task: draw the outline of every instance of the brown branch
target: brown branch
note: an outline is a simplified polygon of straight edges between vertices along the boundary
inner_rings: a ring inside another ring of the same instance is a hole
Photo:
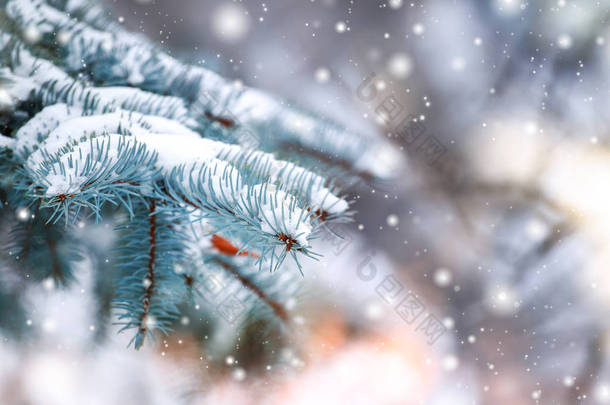
[[[230,273],[241,282],[243,286],[250,290],[262,301],[271,308],[275,315],[284,322],[288,323],[290,319],[287,311],[281,304],[274,300],[266,294],[255,284],[251,280],[240,274],[234,266],[221,260],[215,260],[221,267]]]
[[[287,151],[297,152],[302,154],[306,154],[311,156],[330,166],[337,166],[367,182],[371,182],[376,178],[373,174],[365,170],[362,171],[355,168],[353,163],[346,159],[331,155],[315,149],[285,141],[281,141],[279,145],[281,148]]]
[[[220,124],[224,127],[227,128],[231,128],[235,125],[234,121],[228,118],[220,116],[217,116],[208,111],[205,112],[205,117],[212,121],[218,122]]]
[[[150,282],[146,289],[143,301],[144,311],[140,319],[139,332],[145,335],[147,331],[145,323],[150,307],[153,292],[155,285],[154,270],[154,266],[156,258],[156,228],[157,230],[156,214],[154,214],[155,206],[155,201],[152,199],[150,208],[149,225],[149,238],[150,244],[148,266],[148,275],[147,277]]]

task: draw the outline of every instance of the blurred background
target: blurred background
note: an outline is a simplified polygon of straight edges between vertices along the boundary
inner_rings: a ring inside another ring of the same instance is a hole
[[[77,289],[28,291],[36,317],[27,324],[40,331],[38,341],[23,349],[6,337],[0,348],[0,398],[18,398],[19,404],[312,404],[610,404],[610,336],[607,319],[610,308],[610,83],[610,2],[587,0],[246,0],[105,0],[112,18],[167,48],[173,55],[207,67],[244,84],[271,92],[371,136],[387,137],[404,158],[403,169],[387,184],[354,184],[350,188],[357,214],[355,223],[333,230],[317,246],[325,254],[321,261],[308,263],[293,299],[286,304],[298,327],[283,335],[263,327],[246,330],[222,322],[211,331],[205,318],[189,317],[183,323],[201,323],[200,334],[173,334],[138,352],[126,348],[126,337],[111,333],[103,343],[92,345],[91,306],[85,293],[91,281],[83,277]]]

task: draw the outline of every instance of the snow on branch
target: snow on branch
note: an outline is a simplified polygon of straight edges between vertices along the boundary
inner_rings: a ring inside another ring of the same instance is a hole
[[[399,155],[385,143],[351,133],[343,128],[299,109],[286,107],[287,103],[257,90],[236,86],[210,70],[197,66],[189,66],[173,58],[145,39],[125,31],[119,26],[108,21],[95,3],[83,0],[63,2],[63,10],[66,14],[40,0],[10,0],[7,8],[8,14],[24,28],[35,26],[44,33],[51,35],[50,45],[65,49],[63,61],[65,68],[74,73],[87,73],[95,82],[96,78],[132,86],[138,86],[152,91],[186,98],[192,108],[200,113],[199,119],[206,117],[213,122],[230,122],[232,125],[219,125],[224,132],[236,131],[239,125],[252,129],[262,141],[262,147],[270,151],[280,149],[288,154],[297,149],[334,167],[339,162],[339,167],[349,173],[369,180],[375,177],[390,177],[398,165]],[[52,34],[59,34],[65,39],[59,42]],[[384,158],[372,161],[368,154]],[[234,119],[222,116],[228,112]],[[62,2],[52,2],[60,6]]]
[[[13,257],[38,279],[51,277],[64,284],[72,280],[72,262],[80,257],[74,252],[91,247],[73,236],[73,226],[92,216],[97,224],[120,225],[116,251],[97,268],[114,267],[114,288],[105,288],[104,302],[113,302],[122,328],[135,330],[134,347],[140,347],[155,330],[168,333],[178,318],[180,305],[193,298],[205,275],[215,269],[233,280],[277,319],[289,319],[281,299],[295,290],[297,272],[276,272],[288,257],[302,270],[301,259],[319,257],[312,245],[324,222],[351,220],[350,206],[329,174],[340,172],[368,179],[383,178],[394,170],[396,161],[384,142],[352,133],[311,113],[294,108],[278,98],[253,89],[237,86],[212,71],[177,61],[140,35],[127,32],[106,18],[99,5],[80,0],[9,0],[0,16],[0,113],[4,118],[0,140],[1,193],[7,196],[8,209],[0,210],[0,217],[7,213],[26,212],[15,226]],[[256,149],[239,134],[244,128],[255,133]],[[262,307],[252,304],[251,311],[260,312]],[[105,254],[95,251],[97,263]]]

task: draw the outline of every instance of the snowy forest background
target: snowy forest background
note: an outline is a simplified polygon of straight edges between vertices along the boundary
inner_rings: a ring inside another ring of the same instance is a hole
[[[608,141],[610,117],[610,3],[585,0],[416,0],[361,1],[325,0],[297,1],[107,0],[106,5],[116,21],[166,47],[172,55],[214,70],[226,77],[280,96],[371,136],[388,138],[401,158],[393,180],[373,185],[361,181],[349,187],[357,211],[354,223],[339,226],[321,240],[321,262],[305,262],[292,299],[286,305],[298,327],[281,336],[273,329],[244,330],[222,319],[210,330],[208,321],[194,315],[183,322],[201,325],[197,333],[174,333],[136,351],[126,347],[129,337],[110,333],[102,343],[95,341],[89,279],[85,276],[68,291],[42,286],[25,292],[34,312],[27,325],[39,331],[36,339],[23,343],[6,336],[0,345],[0,404],[215,404],[344,403],[367,404],[587,404],[610,403],[610,336],[607,319],[610,308],[610,151]],[[443,334],[434,334],[418,320],[411,321],[396,306],[415,293],[425,312],[443,322]],[[82,229],[86,235],[104,238],[104,229]],[[280,270],[298,273],[295,267]]]

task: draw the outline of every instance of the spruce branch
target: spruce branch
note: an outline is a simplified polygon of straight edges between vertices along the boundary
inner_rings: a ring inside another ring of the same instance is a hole
[[[283,323],[290,318],[282,303],[297,285],[298,272],[277,271],[289,257],[303,274],[301,259],[319,257],[312,244],[326,222],[343,222],[351,220],[350,204],[337,186],[345,175],[377,180],[392,171],[377,160],[393,162],[384,142],[356,134],[261,91],[239,86],[209,70],[180,62],[140,35],[127,32],[108,18],[98,4],[82,0],[10,0],[0,2],[0,90],[2,97],[0,148],[0,193],[6,200],[0,219],[13,227],[7,252],[13,265],[28,278],[39,280],[51,277],[63,285],[73,280],[73,263],[81,259],[81,251],[92,259],[98,273],[112,270],[113,284],[107,276],[97,275],[101,318],[111,301],[122,329],[134,330],[133,344],[138,349],[158,331],[169,334],[184,305],[196,300],[206,276],[217,271],[236,283],[230,288],[246,292],[252,312],[261,313],[263,307]],[[90,222],[118,227],[113,252],[77,235],[75,224],[93,226]],[[254,149],[241,134],[243,130],[252,131],[257,141]],[[23,208],[34,214],[17,221],[13,214]],[[375,153],[384,153],[388,159],[371,159]]]

